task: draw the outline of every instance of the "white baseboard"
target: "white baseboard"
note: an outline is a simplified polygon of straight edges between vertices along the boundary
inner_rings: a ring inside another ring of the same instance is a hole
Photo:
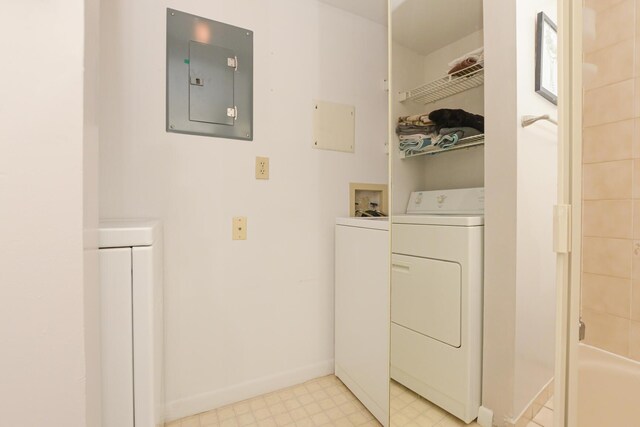
[[[554,377],[549,381],[529,403],[521,413],[514,419],[510,419],[506,421],[506,425],[510,427],[519,427],[528,425],[535,417],[544,405],[553,394],[554,388]]]
[[[330,359],[319,363],[296,369],[267,376],[243,383],[201,394],[168,402],[165,406],[165,420],[168,422],[211,410],[222,406],[251,398],[260,395],[305,382],[309,380],[334,373],[334,360]]]
[[[481,427],[492,427],[493,425],[493,411],[490,409],[483,406],[482,405],[479,409],[478,415],[477,422]]]

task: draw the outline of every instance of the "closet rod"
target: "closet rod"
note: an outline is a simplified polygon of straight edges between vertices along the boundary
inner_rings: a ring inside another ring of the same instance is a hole
[[[556,120],[552,118],[547,114],[544,115],[536,116],[534,116],[526,115],[522,117],[521,123],[522,127],[527,127],[540,120],[545,120],[550,122],[556,125],[558,124]]]

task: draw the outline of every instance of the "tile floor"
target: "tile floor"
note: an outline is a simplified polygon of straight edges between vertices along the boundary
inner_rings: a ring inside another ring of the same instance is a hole
[[[190,427],[301,426],[382,426],[377,421],[336,376],[330,375],[282,390],[166,424],[167,427]],[[464,426],[465,424],[403,386],[393,381],[391,385],[391,426],[451,427]],[[475,422],[469,426],[479,426]]]
[[[248,400],[230,405],[211,411],[166,424],[167,427],[236,427],[253,426],[261,427],[284,426],[371,426],[381,426],[366,409],[342,383],[337,377],[331,375],[323,377],[295,386]]]
[[[553,395],[545,404],[531,422],[528,423],[526,427],[553,427]]]
[[[391,398],[390,402],[391,422],[391,427],[448,427],[467,426],[466,424],[417,394],[398,383],[392,380],[391,382],[390,391]],[[479,424],[472,422],[468,426],[473,427],[479,427]]]

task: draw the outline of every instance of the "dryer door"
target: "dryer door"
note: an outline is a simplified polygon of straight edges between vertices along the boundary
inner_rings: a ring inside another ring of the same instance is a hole
[[[391,320],[396,324],[455,347],[461,346],[461,268],[458,263],[434,259],[392,254],[392,269]]]

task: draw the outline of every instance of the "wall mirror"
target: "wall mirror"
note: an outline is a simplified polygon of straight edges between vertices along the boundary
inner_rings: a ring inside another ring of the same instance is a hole
[[[481,401],[483,205],[484,100],[483,0],[407,0],[393,7],[391,20],[392,48],[391,120],[392,206],[390,362],[390,425],[450,425],[438,423],[471,422],[476,418]]]

